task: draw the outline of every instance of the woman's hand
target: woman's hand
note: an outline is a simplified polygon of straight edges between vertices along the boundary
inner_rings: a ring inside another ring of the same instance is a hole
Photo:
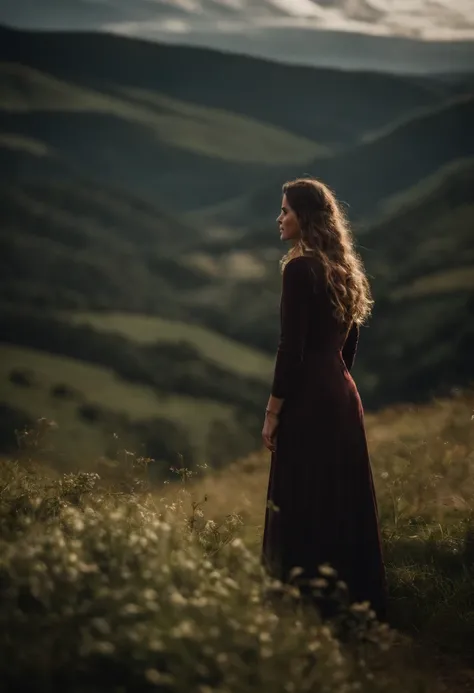
[[[278,425],[278,416],[274,414],[266,413],[264,424],[262,431],[262,436],[265,447],[272,452],[274,452],[276,448],[276,432]]]

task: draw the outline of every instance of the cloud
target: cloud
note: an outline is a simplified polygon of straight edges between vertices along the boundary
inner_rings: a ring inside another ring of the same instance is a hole
[[[0,21],[15,25],[41,28],[56,27],[102,28],[118,33],[141,36],[186,34],[199,36],[205,33],[257,32],[269,28],[283,28],[294,29],[298,27],[356,32],[383,36],[390,35],[412,37],[429,40],[458,39],[474,39],[474,0],[63,0],[58,4],[56,0],[0,0]]]
[[[429,40],[460,39],[474,39],[474,0],[389,0],[261,0],[257,2],[253,0],[146,0],[150,16],[147,22],[142,21],[106,24],[105,29],[115,32],[150,36],[154,33],[208,33],[214,31],[220,33],[257,30],[279,27],[295,28],[299,26],[330,30],[353,31],[375,35],[394,35],[412,37]],[[156,8],[156,20],[153,16],[153,4]],[[132,0],[139,5],[141,0]]]

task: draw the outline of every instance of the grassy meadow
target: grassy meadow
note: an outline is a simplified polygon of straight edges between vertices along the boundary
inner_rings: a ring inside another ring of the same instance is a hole
[[[187,449],[185,442],[189,437],[193,442],[196,461],[201,463],[213,457],[209,444],[209,435],[212,425],[234,426],[235,412],[231,405],[202,399],[197,407],[195,398],[170,394],[159,395],[151,388],[121,379],[112,370],[71,359],[16,346],[0,345],[0,374],[3,396],[14,409],[24,411],[30,420],[34,420],[37,412],[42,411],[44,416],[56,420],[59,427],[55,436],[55,447],[58,458],[73,459],[76,464],[92,464],[99,458],[110,454],[115,435],[119,435],[123,443],[132,446],[144,441],[143,430],[133,428],[133,424],[149,420],[158,429],[161,418],[172,431],[174,425],[181,436],[182,453]],[[17,384],[22,374],[24,379],[22,384]]]
[[[474,393],[470,391],[423,405],[400,405],[365,416],[384,539],[391,594],[390,618],[393,625],[411,633],[436,651],[460,656],[474,665],[468,642],[474,633],[474,594],[472,590],[474,537],[473,475],[474,455]],[[263,527],[267,481],[269,470],[269,455],[260,452],[238,461],[208,478],[197,479],[187,486],[194,501],[206,500],[202,507],[205,516],[217,522],[224,522],[229,513],[237,513],[242,521],[242,537],[251,549],[258,551]],[[175,488],[168,491],[173,498]]]
[[[19,451],[0,463],[1,562],[1,672],[4,690],[161,691],[208,693],[228,691],[388,692],[427,693],[470,691],[474,682],[474,665],[470,644],[474,635],[473,394],[472,390],[422,406],[397,406],[366,418],[381,517],[390,593],[390,628],[376,623],[367,605],[346,605],[343,590],[326,566],[317,587],[322,599],[336,599],[341,606],[337,617],[327,623],[300,601],[296,587],[285,587],[262,574],[259,557],[269,459],[267,452],[255,453],[216,473],[201,468],[193,473],[176,465],[174,481],[150,488],[145,470],[150,461],[128,451],[98,472],[86,472],[73,464],[65,474],[46,461],[55,432],[53,423],[45,419],[19,434]]]
[[[203,356],[208,358],[216,364],[240,375],[254,377],[268,383],[272,376],[274,360],[264,352],[253,349],[211,331],[200,325],[164,319],[157,316],[152,316],[109,312],[105,314],[93,313],[70,312],[62,315],[63,319],[78,324],[90,325],[97,330],[123,336],[141,344],[151,344],[157,342],[165,342],[174,343],[185,342],[194,346]]]

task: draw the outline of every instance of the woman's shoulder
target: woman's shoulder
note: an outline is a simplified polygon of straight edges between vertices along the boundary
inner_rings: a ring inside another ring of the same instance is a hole
[[[318,267],[318,260],[316,257],[309,255],[300,255],[290,259],[286,264],[284,268],[284,272],[287,276],[302,277],[308,277],[317,278],[319,274]]]
[[[319,290],[322,276],[317,265],[317,261],[314,257],[306,255],[302,255],[290,259],[286,264],[283,271],[283,281],[286,286],[290,285],[299,287],[303,290],[313,293]]]
[[[284,270],[293,272],[300,271],[307,271],[303,268],[314,266],[313,267],[317,264],[317,257],[310,255],[299,255],[290,259],[285,265]]]
[[[307,258],[304,256],[298,256],[288,260],[285,264],[283,270],[283,275],[285,279],[293,279],[300,280],[308,274],[308,267]]]

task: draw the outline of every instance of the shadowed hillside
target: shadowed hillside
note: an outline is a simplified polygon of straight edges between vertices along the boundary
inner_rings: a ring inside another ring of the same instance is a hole
[[[4,300],[24,301],[29,304],[61,307],[118,308],[175,315],[179,301],[175,290],[185,292],[205,280],[199,272],[179,264],[179,250],[196,241],[196,233],[193,229],[142,201],[104,188],[97,189],[92,183],[81,179],[70,178],[60,182],[4,186],[0,196],[3,218],[2,251],[1,255],[2,273],[1,289]]]
[[[277,233],[271,230],[234,239],[208,239],[164,216],[160,227],[158,210],[83,185],[71,187],[58,185],[18,187],[5,190],[4,204],[11,233],[2,238],[3,300],[50,308],[133,312],[159,315],[203,324],[238,341],[273,353],[276,345],[279,282]],[[361,388],[370,407],[407,397],[418,399],[474,377],[469,355],[472,344],[473,257],[472,250],[474,164],[469,159],[447,166],[415,188],[386,202],[386,211],[376,223],[358,232],[358,243],[372,281],[376,304],[370,328],[363,331],[357,369]],[[254,276],[210,273],[210,266],[223,267],[233,255],[252,260],[261,270]],[[125,315],[120,331],[134,340],[132,324],[127,330]],[[88,217],[80,214],[84,204],[89,211]],[[100,322],[107,331],[107,314]]]
[[[310,161],[358,141],[364,135],[388,125],[393,120],[442,103],[454,91],[466,89],[466,82],[454,85],[444,80],[415,78],[293,67],[206,50],[161,45],[100,34],[31,33],[14,31],[0,28],[0,130],[15,137],[34,139],[89,177],[97,178],[101,183],[127,189],[174,212],[211,207],[258,187],[262,180],[281,180],[292,167],[310,166]],[[22,176],[51,175],[51,161],[44,159],[32,168],[13,162],[13,171]],[[304,109],[298,104],[304,93]]]
[[[307,165],[287,169],[287,178],[308,174],[317,177],[330,185],[347,205],[352,219],[374,216],[387,197],[406,190],[434,172],[440,167],[461,157],[474,155],[474,132],[472,126],[474,119],[474,96],[467,95],[438,107],[392,124],[380,132],[364,138],[360,144],[332,157],[317,159]],[[250,219],[256,228],[274,215],[280,204],[281,177],[244,196],[214,209],[215,216],[227,222],[242,226]],[[207,213],[212,216],[213,209]]]
[[[127,194],[96,186],[82,177],[65,176],[63,180],[3,186],[0,201],[3,214],[0,241],[0,328],[2,357],[0,403],[3,407],[0,448],[15,447],[14,431],[39,416],[48,416],[58,422],[57,455],[85,462],[95,457],[113,455],[115,434],[122,444],[157,460],[157,474],[162,476],[180,454],[191,466],[199,461],[219,465],[252,448],[259,431],[260,413],[265,401],[271,364],[269,357],[205,329],[185,324],[196,320],[192,308],[192,297],[197,288],[209,286],[208,275],[182,261],[181,255],[196,244],[199,232],[147,203]],[[130,328],[124,337],[106,329],[113,310],[124,310],[124,324],[130,315]],[[12,142],[34,161],[43,153],[35,141]],[[142,331],[154,326],[152,337],[142,343],[132,313],[142,313]],[[79,311],[96,309],[97,329],[88,326],[87,316],[81,324]],[[182,322],[153,321],[152,315],[166,316]]]
[[[203,50],[184,49],[95,34],[34,34],[3,30],[1,48],[0,157],[2,232],[0,239],[0,326],[7,362],[4,378],[4,420],[21,422],[25,416],[62,414],[65,428],[83,441],[95,429],[93,449],[104,451],[114,429],[131,441],[144,437],[146,450],[169,462],[183,443],[192,464],[208,455],[217,463],[256,445],[278,337],[279,259],[283,251],[274,220],[280,205],[280,185],[285,178],[307,171],[324,178],[349,205],[358,243],[372,279],[376,302],[374,318],[362,336],[355,372],[367,408],[405,399],[422,399],[472,379],[472,261],[469,237],[472,226],[473,161],[458,161],[473,154],[473,96],[459,94],[468,89],[470,77],[420,79],[291,67]],[[85,383],[103,382],[102,392],[79,384],[83,374]],[[203,411],[197,427],[191,403]],[[227,88],[217,89],[217,77],[225,75]],[[30,377],[43,385],[29,390]],[[63,374],[63,382],[55,381],[55,368]],[[80,391],[70,402],[63,394]],[[305,108],[295,106],[304,94]]]
[[[474,158],[449,165],[400,198],[392,201],[392,210],[360,236],[360,244],[373,285],[377,301],[372,322],[360,358],[361,367],[379,375],[374,381],[374,390],[394,401],[401,398],[418,401],[423,393],[436,394],[449,391],[451,386],[474,382],[474,253],[472,244],[474,224]]]
[[[372,224],[357,229],[356,241],[369,273],[376,302],[374,313],[368,328],[362,331],[361,344],[356,364],[356,373],[367,405],[374,406],[401,399],[418,399],[474,379],[474,371],[472,359],[474,324],[474,258],[472,252],[474,162],[470,160],[453,162],[404,193],[386,200],[385,209]],[[276,266],[278,255],[278,233],[275,225],[262,227],[259,231],[249,231],[238,239],[209,241],[202,250],[217,261],[231,250],[252,254],[267,266],[266,278],[261,280],[260,289],[253,288],[252,310],[245,326],[239,326],[247,341],[270,350],[276,338],[272,328],[277,319],[272,295],[278,291],[279,277]],[[237,286],[230,301],[235,310],[251,298],[245,287]],[[229,329],[236,329],[234,320]]]
[[[167,45],[95,33],[79,33],[17,32],[5,28],[1,30],[0,55],[2,60],[27,65],[74,83],[94,88],[98,85],[131,87],[148,90],[207,107],[222,109],[277,126],[294,133],[322,143],[346,143],[355,140],[360,134],[371,131],[404,114],[439,103],[454,88],[466,89],[465,85],[453,87],[445,82],[422,77],[404,77],[366,72],[354,72],[283,65],[263,60],[198,48]],[[347,118],[348,107],[352,117]]]
[[[229,113],[191,105],[156,93],[119,87],[112,89],[107,85],[86,88],[21,65],[2,63],[0,67],[0,124],[4,133],[41,142],[48,150],[88,176],[98,179],[101,183],[127,189],[152,201],[160,200],[168,209],[199,207],[230,196],[247,185],[257,185],[263,176],[288,165],[306,161],[318,153],[325,154],[326,150],[312,141],[283,131],[278,128]],[[24,166],[14,164],[15,173],[31,179],[35,172]],[[45,176],[50,164],[46,161]]]

